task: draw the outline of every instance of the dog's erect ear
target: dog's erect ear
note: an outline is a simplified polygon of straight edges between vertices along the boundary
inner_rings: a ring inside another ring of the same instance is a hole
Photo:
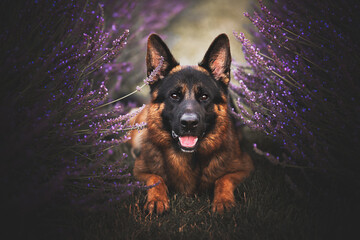
[[[151,34],[148,39],[147,48],[146,64],[147,66],[147,76],[149,76],[154,69],[158,66],[161,60],[161,55],[164,59],[164,60],[161,68],[159,73],[157,75],[153,82],[154,83],[165,76],[170,72],[170,70],[179,64],[174,58],[167,46],[159,36],[155,34]]]
[[[206,69],[213,75],[215,79],[222,82],[227,86],[230,80],[230,75],[231,57],[229,40],[226,34],[220,34],[212,43],[206,53],[203,60],[198,65]]]

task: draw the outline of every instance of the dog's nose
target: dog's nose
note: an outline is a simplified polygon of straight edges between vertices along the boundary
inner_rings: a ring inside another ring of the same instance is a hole
[[[181,116],[180,120],[181,126],[188,130],[190,130],[196,127],[198,127],[197,126],[199,122],[199,118],[197,114],[193,113],[185,113]]]

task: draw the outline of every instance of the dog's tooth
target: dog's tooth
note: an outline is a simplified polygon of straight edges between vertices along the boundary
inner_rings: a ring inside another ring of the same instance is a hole
[[[172,129],[172,137],[174,138],[178,138],[179,137]]]

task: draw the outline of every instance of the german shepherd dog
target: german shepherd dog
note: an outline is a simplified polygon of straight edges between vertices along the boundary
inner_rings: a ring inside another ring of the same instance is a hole
[[[169,209],[168,189],[188,195],[209,190],[214,191],[214,197],[211,211],[221,213],[235,205],[234,188],[253,171],[253,164],[249,155],[240,149],[239,131],[236,129],[228,107],[228,86],[230,79],[230,72],[231,58],[229,40],[226,34],[219,35],[212,43],[201,62],[196,66],[182,66],[176,61],[166,45],[158,35],[153,34],[148,37],[146,62],[148,76],[159,65],[162,55],[163,63],[157,76],[150,85],[151,102],[130,122],[134,123],[147,122],[147,128],[141,131],[131,131],[131,143],[136,156],[134,171],[134,176],[148,185],[156,185],[148,190],[146,203],[144,207],[150,214],[154,213],[161,214]]]

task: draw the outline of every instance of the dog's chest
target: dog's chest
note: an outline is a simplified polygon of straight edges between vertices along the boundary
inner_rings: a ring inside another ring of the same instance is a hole
[[[209,178],[208,169],[203,163],[199,157],[190,156],[186,156],[180,157],[182,155],[172,158],[168,158],[167,164],[168,168],[167,172],[167,176],[169,187],[173,188],[175,191],[190,195],[198,192],[207,190],[213,187],[214,182],[214,178]]]

